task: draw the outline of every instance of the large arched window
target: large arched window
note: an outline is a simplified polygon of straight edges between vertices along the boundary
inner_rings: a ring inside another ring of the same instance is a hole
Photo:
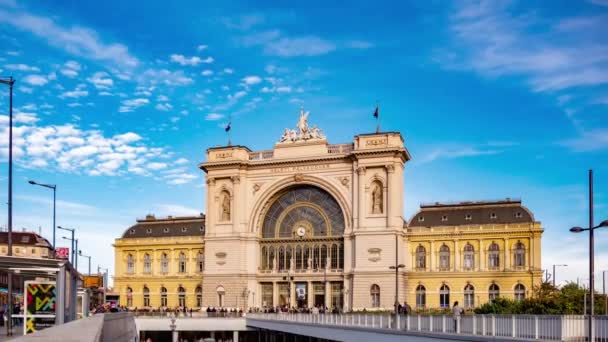
[[[196,295],[197,307],[202,307],[202,288],[201,286],[197,286],[195,291]]]
[[[517,267],[524,267],[525,265],[525,254],[526,252],[524,244],[522,242],[518,241],[515,245],[514,252],[514,266]]]
[[[266,246],[263,246],[261,249],[261,262],[260,262],[262,271],[263,270],[267,270],[269,268],[268,265],[269,265],[268,260],[268,250]]]
[[[422,285],[418,285],[416,289],[416,307],[419,309],[424,309],[426,305],[426,288]]]
[[[168,257],[166,253],[162,253],[161,258],[161,273],[168,273],[168,267],[169,263],[168,261]]]
[[[144,273],[151,273],[151,258],[149,254],[147,252],[144,256]]]
[[[161,287],[161,307],[167,307],[167,289],[165,287]]]
[[[448,286],[444,284],[445,285],[442,285],[439,292],[440,296],[440,307],[443,308],[449,308],[450,304],[450,290]]]
[[[187,306],[186,305],[186,290],[181,286],[179,287],[178,288],[178,306],[183,307]]]
[[[424,246],[420,245],[416,248],[416,268],[419,269],[426,269],[426,250]]]
[[[450,269],[450,251],[449,247],[445,244],[444,244],[440,247],[439,254],[439,266],[440,270],[445,271]]]
[[[133,292],[131,287],[127,287],[126,292],[127,303],[127,307],[132,307],[133,305],[133,300],[132,295],[133,297]]]
[[[463,257],[463,266],[465,270],[473,270],[475,266],[475,259],[474,261],[475,256],[474,247],[469,243],[468,243],[464,246]]]
[[[143,289],[143,306],[145,307],[149,307],[150,305],[150,292],[147,286],[144,286]]]
[[[186,256],[182,251],[179,255],[179,272],[181,273],[185,273],[186,271]]]
[[[197,255],[197,271],[200,273],[202,273],[204,269],[204,255],[202,251],[199,251]]]
[[[500,291],[499,286],[495,284],[491,284],[489,288],[489,301],[492,302],[499,297]]]
[[[514,289],[514,300],[517,301],[521,301],[525,299],[526,295],[526,290],[524,285],[522,284],[517,284]]]
[[[331,251],[330,255],[331,263],[330,265],[331,269],[337,269],[338,267],[338,245],[334,243],[334,244],[331,245]]]
[[[285,270],[285,254],[284,247],[282,246],[280,246],[278,250],[278,270],[281,271]]]
[[[498,245],[494,242],[492,242],[488,249],[488,266],[491,270],[495,270],[499,268],[500,266],[500,250]]]
[[[372,308],[379,308],[380,306],[380,289],[379,285],[375,284],[373,284],[370,289],[371,303]]]
[[[134,258],[132,254],[128,254],[127,257],[127,273],[134,273]]]
[[[470,309],[474,308],[474,296],[475,298],[474,292],[474,288],[471,284],[467,284],[464,289],[464,306],[466,309]]]

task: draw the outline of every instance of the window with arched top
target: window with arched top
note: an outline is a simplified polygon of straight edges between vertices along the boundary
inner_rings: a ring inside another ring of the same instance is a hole
[[[195,291],[196,295],[197,307],[202,307],[202,288],[201,286],[197,286]]]
[[[131,287],[127,287],[126,292],[127,303],[127,307],[132,307],[133,305],[132,297],[133,293],[132,289]]]
[[[449,308],[450,304],[450,289],[446,284],[442,285],[439,292],[440,298],[440,307],[443,308]]]
[[[199,251],[197,255],[197,271],[200,273],[202,273],[204,269],[204,253],[201,251]]]
[[[373,284],[370,289],[371,303],[371,307],[374,308],[379,308],[380,306],[380,289],[379,285],[375,284]]]
[[[450,269],[450,251],[449,247],[445,244],[444,244],[440,247],[439,254],[439,268],[444,271]]]
[[[467,284],[464,289],[464,308],[470,309],[474,308],[474,296],[475,298],[474,292],[474,288],[471,284]]]
[[[475,254],[473,245],[469,243],[468,243],[464,246],[463,255],[463,266],[465,270],[473,270],[475,266]]]
[[[498,245],[494,242],[492,242],[488,249],[488,267],[491,269],[498,269],[500,266],[500,249]]]
[[[145,307],[149,307],[150,305],[150,292],[147,286],[144,286],[143,289],[143,306]]]
[[[280,246],[278,250],[278,270],[281,271],[285,270],[285,251],[283,246]]]
[[[422,285],[418,285],[416,289],[416,307],[419,309],[424,309],[426,305],[426,288]]]
[[[270,267],[268,267],[269,263],[268,262],[268,250],[266,246],[263,246],[261,249],[261,255],[260,253],[261,260],[260,264],[262,270],[266,270]]]
[[[514,300],[517,301],[522,301],[525,299],[526,295],[526,289],[524,285],[522,284],[517,284],[514,289]]]
[[[168,267],[169,263],[167,254],[166,253],[162,253],[161,258],[161,273],[168,273]]]
[[[144,256],[144,273],[151,273],[151,258],[149,254],[147,252]]]
[[[525,246],[522,242],[518,241],[515,245],[514,250],[514,266],[517,267],[524,267],[525,265],[525,252],[526,254]]]
[[[424,246],[420,245],[416,248],[416,268],[419,269],[425,269],[426,267],[426,250]]]
[[[331,245],[331,250],[330,257],[331,263],[330,265],[331,269],[337,269],[338,267],[338,245],[334,243],[334,244]]]
[[[178,286],[178,306],[183,307],[187,306],[186,305],[186,291],[184,287],[180,286],[179,288]]]
[[[499,297],[500,291],[500,290],[499,286],[495,284],[491,284],[488,291],[489,295],[489,301],[492,302]]]
[[[134,273],[134,258],[132,254],[128,254],[127,257],[127,273]]]
[[[161,287],[161,307],[166,307],[167,305],[167,289],[165,287]]]
[[[303,269],[302,249],[302,246],[298,245],[295,249],[295,257],[296,261],[295,266],[296,270],[300,270]]]
[[[182,251],[179,256],[179,272],[181,273],[185,273],[186,271],[186,256]]]

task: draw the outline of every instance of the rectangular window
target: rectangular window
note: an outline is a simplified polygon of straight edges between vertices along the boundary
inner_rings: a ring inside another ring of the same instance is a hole
[[[271,283],[262,283],[262,306],[265,307],[272,307],[274,306],[273,299],[273,284]]]

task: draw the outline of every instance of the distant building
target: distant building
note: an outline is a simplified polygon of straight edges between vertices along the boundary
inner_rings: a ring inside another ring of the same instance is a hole
[[[115,240],[115,267],[114,288],[120,296],[120,304],[133,308],[155,307],[183,307],[194,308],[202,306],[202,277],[204,266],[204,254],[203,241],[205,222],[205,216],[157,218],[149,214],[145,219],[137,220],[136,224],[128,228],[121,237]]]
[[[408,222],[403,218],[405,167],[411,157],[399,132],[391,132],[356,135],[352,143],[329,144],[320,129],[308,126],[308,113],[301,111],[296,130],[286,129],[272,150],[252,151],[244,146],[228,146],[208,148],[205,161],[198,166],[206,173],[206,216],[198,218],[141,219],[116,240],[116,269],[115,288],[123,305],[142,307],[175,306],[185,304],[189,307],[301,307],[324,306],[346,310],[392,310],[395,300],[395,281],[397,276],[399,290],[397,300],[421,309],[447,307],[457,300],[466,308],[472,308],[499,296],[519,300],[531,295],[532,287],[541,283],[541,225],[519,200],[422,205],[420,211]],[[395,272],[395,265],[404,265]]]
[[[13,256],[32,257],[47,258],[52,257],[52,246],[50,242],[36,233],[32,232],[18,232],[12,231],[12,249]],[[4,231],[0,233],[0,255],[7,255],[8,249],[8,232]]]

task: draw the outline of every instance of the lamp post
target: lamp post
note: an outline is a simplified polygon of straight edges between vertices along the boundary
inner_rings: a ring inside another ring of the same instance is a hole
[[[590,304],[589,334],[589,339],[591,342],[593,335],[593,320],[592,316],[594,315],[594,232],[595,229],[604,227],[608,227],[608,220],[604,220],[598,225],[594,227],[594,220],[593,213],[594,215],[593,200],[593,170],[589,170],[589,228],[583,228],[578,226],[570,228],[570,232],[577,233],[585,231],[589,231],[589,282]]]
[[[8,224],[7,241],[8,247],[7,256],[12,256],[12,173],[13,165],[12,167],[13,131],[13,87],[16,80],[12,77],[0,77],[0,83],[9,86],[9,156],[8,185]],[[7,289],[8,303],[7,326],[7,336],[11,336],[12,334],[12,272],[9,271],[7,275]]]
[[[71,232],[71,239],[68,240],[71,240],[72,241],[71,248],[71,253],[70,258],[71,256],[71,262],[73,266],[75,263],[75,258],[74,260],[75,255],[74,242],[75,241],[74,238],[75,229],[73,228],[69,228],[58,226],[56,227],[59,229],[69,231]],[[64,239],[68,239],[67,238],[64,237]]]
[[[395,242],[395,264],[394,266],[390,266],[389,269],[394,269],[395,271],[395,304],[394,302],[395,315],[398,315],[398,304],[399,306],[398,297],[399,288],[398,286],[399,282],[398,281],[398,273],[400,268],[405,268],[405,264],[399,264],[398,261],[398,235],[396,235]]]
[[[102,278],[103,296],[103,302],[105,305],[106,300],[107,282],[107,275],[109,271],[109,269],[108,268],[104,268],[99,265],[98,264],[97,271],[98,275],[101,275],[101,270],[104,270],[104,274]]]
[[[74,250],[77,250],[78,248],[78,239],[70,238],[64,236],[63,239],[67,240],[71,240],[73,246],[75,245]],[[73,266],[77,272],[78,270],[78,254],[75,254],[74,257],[74,262]]]
[[[49,184],[45,184],[34,182],[36,181],[29,180],[28,183],[32,185],[37,185],[43,187],[48,188],[53,190],[53,249],[55,248],[56,240],[56,228],[55,230],[56,224],[56,185]]]
[[[80,250],[79,249],[78,253],[80,256],[88,258],[88,275],[91,275],[91,258],[93,257],[86,255],[82,254],[82,251]]]
[[[569,265],[565,264],[554,264],[553,267],[553,285],[554,289],[556,285],[556,267],[566,267]]]

